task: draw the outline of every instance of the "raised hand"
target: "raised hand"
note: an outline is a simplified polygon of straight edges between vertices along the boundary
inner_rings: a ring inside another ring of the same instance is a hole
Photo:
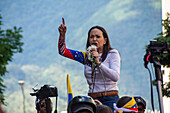
[[[59,27],[58,29],[60,34],[60,38],[66,37],[65,36],[65,34],[67,30],[67,27],[66,27],[64,18],[62,18],[62,23]]]

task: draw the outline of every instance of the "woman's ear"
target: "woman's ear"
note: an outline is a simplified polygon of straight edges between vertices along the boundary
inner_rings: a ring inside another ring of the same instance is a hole
[[[105,40],[104,44],[106,44],[107,40],[107,38],[104,38],[104,42]]]

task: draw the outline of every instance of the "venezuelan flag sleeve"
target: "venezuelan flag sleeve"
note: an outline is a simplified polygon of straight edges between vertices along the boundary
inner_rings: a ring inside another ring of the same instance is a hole
[[[84,61],[86,52],[84,51],[78,51],[70,49],[67,49],[66,47],[65,40],[63,39],[61,40],[59,40],[58,46],[59,54],[63,56],[77,61],[83,64],[84,64]]]
[[[70,81],[69,75],[67,73],[67,97],[68,105],[69,103],[74,96],[73,95],[73,94]]]

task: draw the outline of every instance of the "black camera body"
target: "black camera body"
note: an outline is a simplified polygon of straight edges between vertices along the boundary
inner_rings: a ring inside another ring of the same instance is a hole
[[[148,45],[148,49],[146,50],[150,51],[153,56],[156,55],[160,55],[165,52],[168,52],[169,51],[168,44],[167,42],[157,42],[156,40],[152,40],[151,42],[150,40],[150,45]]]
[[[36,89],[37,90],[33,89],[35,93],[30,93],[31,96],[35,96],[41,100],[46,98],[49,97],[57,97],[58,96],[58,92],[56,87],[54,86],[48,85],[44,85],[44,86],[39,89],[40,90]]]

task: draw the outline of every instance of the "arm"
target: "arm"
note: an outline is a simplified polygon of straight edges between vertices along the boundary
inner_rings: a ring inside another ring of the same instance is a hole
[[[102,71],[104,76],[108,77],[109,78],[115,82],[117,82],[120,76],[120,61],[121,61],[119,52],[116,50],[112,51],[114,52],[109,53],[110,55],[107,60],[109,60],[109,67],[108,67],[102,63],[100,64],[100,68]]]
[[[59,54],[63,56],[77,61],[83,64],[84,64],[85,54],[85,52],[81,51],[77,51],[69,49],[66,48],[66,44],[65,43],[64,38],[61,40],[59,40],[58,47]]]
[[[99,100],[95,99],[94,101],[95,101],[97,105],[103,105]]]
[[[58,48],[59,54],[66,57],[77,61],[83,64],[84,64],[85,54],[85,52],[82,52],[69,49],[66,48],[65,40],[65,36],[67,28],[65,24],[64,18],[62,18],[63,23],[60,25],[58,29],[60,34],[59,37]]]

